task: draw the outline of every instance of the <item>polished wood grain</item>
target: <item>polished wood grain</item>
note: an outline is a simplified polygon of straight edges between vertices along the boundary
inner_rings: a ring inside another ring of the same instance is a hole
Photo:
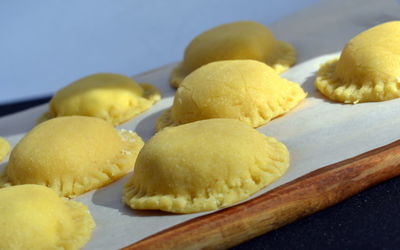
[[[272,190],[258,197],[238,205],[184,222],[142,240],[125,248],[130,250],[137,249],[222,249],[230,247],[285,225],[305,216],[309,215],[333,205],[355,194],[376,184],[396,176],[400,175],[400,140],[357,156],[319,169],[295,180]]]

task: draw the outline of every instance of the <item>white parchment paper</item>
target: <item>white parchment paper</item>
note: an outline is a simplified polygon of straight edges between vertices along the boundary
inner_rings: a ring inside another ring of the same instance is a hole
[[[298,52],[298,63],[282,76],[300,84],[308,93],[308,98],[292,111],[260,128],[261,132],[274,137],[286,144],[291,154],[291,165],[286,175],[275,183],[259,192],[255,196],[263,193],[321,167],[337,162],[400,139],[400,115],[400,99],[377,103],[365,103],[354,105],[334,103],[329,101],[316,91],[313,85],[315,73],[321,63],[337,55],[346,42],[361,31],[383,22],[400,19],[400,7],[395,1],[355,0],[351,1],[341,0],[323,2],[269,26],[278,39],[292,43]],[[157,212],[134,211],[121,204],[122,185],[129,176],[108,186],[75,198],[88,206],[97,224],[92,237],[84,249],[117,249],[133,243],[162,230],[189,219],[205,214],[201,213],[186,215],[174,215]],[[168,84],[169,73],[173,65],[134,77],[139,82],[149,82],[158,86],[163,94],[163,99],[148,111],[133,120],[119,127],[135,130],[146,142],[154,133],[154,126],[156,118],[171,105],[175,91]],[[0,119],[0,134],[15,145],[21,137],[33,127],[37,119],[47,108],[46,104],[25,111],[4,117]],[[7,164],[2,163],[0,170]]]

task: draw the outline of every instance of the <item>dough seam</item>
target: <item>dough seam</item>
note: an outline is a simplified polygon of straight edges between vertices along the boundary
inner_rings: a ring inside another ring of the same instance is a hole
[[[385,82],[381,80],[373,79],[362,83],[350,82],[344,83],[339,79],[334,76],[336,65],[339,59],[334,58],[321,65],[316,77],[315,86],[322,94],[335,101],[354,104],[361,102],[371,102],[394,99],[400,97],[400,82],[389,81]],[[353,91],[355,90],[363,90],[361,91]]]
[[[71,198],[94,189],[96,189],[115,181],[123,176],[128,172],[133,169],[134,162],[130,165],[124,164],[129,161],[132,157],[136,158],[139,151],[144,143],[137,134],[132,131],[126,130],[120,130],[118,133],[120,137],[124,142],[124,146],[115,157],[112,161],[104,163],[107,165],[102,167],[100,172],[92,174],[94,175],[84,177],[82,181],[79,182],[74,179],[64,181],[61,177],[51,182],[50,181],[33,183],[31,184],[37,184],[46,186],[51,188],[61,196],[63,195]],[[14,184],[7,178],[7,165],[4,170],[0,175],[0,188],[11,186],[14,185],[27,184],[29,183],[22,183]],[[124,157],[127,151],[132,153],[128,157]]]
[[[241,178],[232,179],[228,181],[221,179],[217,181],[222,183],[215,184],[218,188],[222,187],[225,191],[211,192],[212,188],[206,188],[205,196],[193,196],[192,194],[183,196],[169,194],[157,195],[146,192],[140,184],[135,188],[131,182],[126,183],[124,187],[123,202],[134,208],[143,209],[158,209],[180,213],[189,213],[210,210],[228,206],[231,202],[231,197],[236,202],[248,197],[281,177],[287,170],[289,162],[284,159],[276,159],[270,156],[272,161],[268,161],[263,164],[257,159],[254,160],[257,170],[260,172],[258,180],[254,176],[250,168],[248,173],[249,179]],[[285,146],[281,144],[275,139],[266,137],[265,139],[271,143],[279,152],[287,150]],[[168,200],[168,204],[164,204],[160,209],[161,199]],[[287,165],[282,169],[277,166],[281,164]],[[245,189],[244,186],[251,186]],[[269,167],[273,168],[272,172]]]
[[[273,119],[285,114],[291,110],[299,104],[307,95],[298,84],[284,79],[284,84],[291,85],[290,88],[292,89],[290,95],[281,95],[279,99],[275,101],[274,100],[270,100],[265,103],[268,106],[269,110],[264,110],[264,112],[262,107],[256,108],[256,112],[251,112],[241,111],[245,115],[241,118],[229,117],[224,117],[227,118],[237,119],[243,121],[244,121],[250,124],[254,127],[259,127],[266,124]],[[166,127],[181,125],[181,123],[173,121],[171,114],[172,108],[170,108],[163,112],[156,122],[156,130],[158,131]],[[193,97],[193,91],[190,91],[191,95],[192,103],[197,106],[197,110],[201,111],[202,109],[198,107],[199,105]],[[188,89],[183,85],[178,88],[183,88]],[[218,118],[220,117],[210,117],[206,119]],[[198,116],[202,117],[201,112]],[[275,105],[272,103],[276,103]],[[188,114],[189,112],[185,113]]]
[[[92,230],[96,226],[95,222],[91,216],[88,216],[86,206],[78,202],[74,201],[61,197],[71,212],[72,218],[76,225],[73,234],[74,237],[72,239],[67,237],[59,239],[58,247],[61,249],[73,249],[77,246],[81,246],[86,243],[91,236]]]

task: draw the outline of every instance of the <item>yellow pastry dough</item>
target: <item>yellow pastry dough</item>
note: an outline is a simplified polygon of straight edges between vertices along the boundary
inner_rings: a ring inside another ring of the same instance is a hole
[[[162,210],[175,213],[190,213],[211,210],[231,205],[248,197],[282,176],[287,170],[289,163],[289,155],[286,147],[275,139],[264,135],[247,125],[239,121],[231,119],[208,119],[162,130],[148,141],[139,154],[132,177],[126,184],[124,188],[123,201],[133,209],[149,209]]]
[[[54,191],[46,187],[38,185],[21,185],[19,186],[11,187],[0,189],[0,249],[24,250],[27,249],[80,249],[89,240],[95,224],[86,206],[77,202],[58,197]]]
[[[279,73],[286,70],[296,62],[296,51],[289,43],[276,40],[273,35],[266,27],[259,23],[250,21],[241,21],[218,26],[203,33],[194,38],[187,47],[185,51],[183,61],[171,72],[171,85],[175,87],[179,86],[184,77],[194,70],[201,66],[214,61],[240,59],[251,59],[265,62],[273,68]]]
[[[0,137],[0,162],[1,162],[5,159],[8,154],[10,150],[10,145],[4,138]]]
[[[77,115],[98,117],[110,122],[114,125],[120,124],[136,116],[149,108],[160,99],[160,93],[154,86],[145,83],[139,84],[130,78],[119,74],[99,73],[82,78],[70,84],[57,92],[50,102],[49,107],[49,112],[42,116],[41,120],[45,120],[53,117]]]
[[[178,125],[204,119],[217,118],[234,118],[245,122],[253,127],[257,127],[262,125],[274,118],[287,112],[298,104],[306,95],[302,88],[297,84],[282,78],[270,67],[263,63],[253,60],[229,60],[210,63],[196,70],[186,77],[178,89],[171,109],[166,111],[157,121],[156,128],[158,130],[166,126]]]
[[[142,139],[133,132],[125,130],[117,131],[112,125],[101,119],[93,117],[75,116],[68,116],[51,119],[38,125],[23,138],[12,150],[8,164],[0,179],[0,186],[27,184],[39,184],[49,186],[62,196],[72,197],[105,185],[118,179],[133,169],[137,155],[143,144]]]
[[[382,24],[374,27],[361,33],[349,41],[344,48],[339,59],[333,59],[322,65],[318,73],[315,83],[316,88],[329,99],[340,102],[347,103],[371,102],[388,100],[400,97],[400,21],[395,21]]]

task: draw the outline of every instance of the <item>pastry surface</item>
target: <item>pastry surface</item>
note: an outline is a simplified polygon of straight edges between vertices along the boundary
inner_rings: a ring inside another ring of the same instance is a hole
[[[178,89],[174,98],[173,106],[168,110],[157,120],[156,129],[158,130],[164,127],[177,125],[205,119],[216,118],[229,118],[241,120],[254,127],[258,127],[268,122],[272,119],[287,112],[296,106],[301,100],[305,98],[306,94],[303,90],[297,83],[291,82],[281,77],[270,67],[263,63],[253,60],[228,60],[209,63],[199,68],[186,77]]]
[[[382,24],[374,27],[361,33],[349,41],[344,48],[339,59],[334,59],[329,61],[322,65],[317,75],[315,85],[318,90],[327,97],[332,100],[345,103],[351,103],[384,101],[400,97],[400,30],[400,21],[395,21]]]
[[[192,40],[185,50],[183,61],[171,72],[171,86],[178,87],[182,81],[189,73],[205,64],[216,61],[224,60],[245,59],[251,59],[260,61],[265,63],[272,67],[278,73],[285,71],[296,62],[296,51],[289,43],[276,40],[271,32],[263,25],[259,23],[250,21],[240,21],[221,25],[200,34]]]
[[[242,122],[231,119],[208,119],[166,129],[159,132],[147,142],[139,154],[135,167],[133,175],[124,187],[123,202],[135,209],[154,209],[177,213],[190,213],[211,210],[231,205],[248,197],[282,176],[286,171],[289,165],[289,154],[285,146],[272,137],[268,137]]]
[[[0,186],[27,184],[40,184],[50,187],[63,196],[72,197],[103,186],[120,178],[132,170],[138,153],[143,145],[143,141],[136,133],[124,130],[118,131],[109,123],[99,118],[79,116],[67,116],[52,119],[39,124],[22,139],[15,147],[11,153],[9,162],[0,178]]]
[[[43,115],[42,120],[60,116],[68,116],[75,115],[99,117],[115,125],[118,125],[131,119],[148,109],[156,102],[160,99],[160,93],[154,86],[145,83],[139,84],[132,79],[123,75],[107,73],[99,73],[82,78],[70,84],[57,92],[50,102],[49,107],[49,112]]]
[[[11,249],[15,250],[36,249],[80,249],[89,240],[94,227],[95,223],[89,212],[88,208],[81,203],[61,198],[52,190],[46,187],[39,185],[20,185],[1,189],[0,190],[0,249]]]

